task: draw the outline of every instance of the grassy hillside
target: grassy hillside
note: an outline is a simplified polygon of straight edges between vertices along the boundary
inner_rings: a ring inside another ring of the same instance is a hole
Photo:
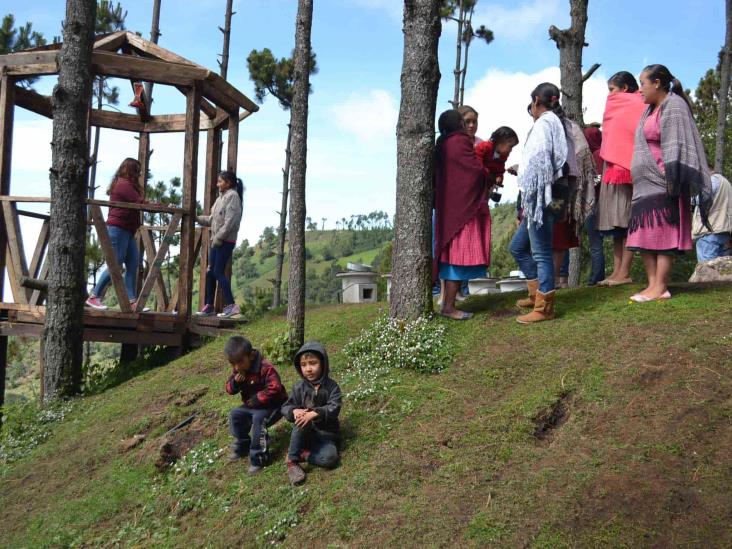
[[[628,295],[637,288],[561,290],[557,297],[558,319],[535,326],[517,325],[512,302],[516,296],[494,295],[470,299],[464,307],[477,313],[469,322],[444,322],[456,358],[441,375],[394,372],[393,383],[365,401],[346,399],[342,417],[345,440],[341,465],[334,471],[312,471],[303,487],[288,486],[283,462],[289,429],[282,422],[272,430],[276,463],[254,478],[246,475],[246,464],[228,466],[219,455],[229,442],[224,419],[237,400],[222,391],[227,368],[221,355],[222,340],[100,395],[75,401],[63,420],[49,425],[50,437],[18,462],[1,463],[2,547],[138,546],[287,547],[459,546],[474,547],[730,547],[729,488],[732,484],[732,322],[729,312],[732,286],[672,286],[673,300],[642,305],[629,303]],[[344,380],[343,345],[380,314],[379,306],[329,306],[308,311],[307,338],[319,337],[332,352],[333,377]],[[197,419],[172,437],[187,453],[176,467],[157,469],[164,432],[195,412]],[[269,316],[246,327],[246,335],[259,345],[284,331],[284,319]],[[282,370],[287,387],[293,385],[293,371]],[[143,443],[130,448],[133,435],[146,435]]]

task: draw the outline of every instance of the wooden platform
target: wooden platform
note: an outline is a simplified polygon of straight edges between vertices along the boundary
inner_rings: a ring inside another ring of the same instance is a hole
[[[176,313],[156,312],[123,312],[115,309],[97,310],[86,308],[84,312],[84,341],[145,345],[182,346],[184,337],[193,334],[212,337],[234,334],[237,327],[247,321],[239,318],[192,317],[190,323]],[[12,303],[0,303],[0,336],[42,337],[46,311],[46,307]]]

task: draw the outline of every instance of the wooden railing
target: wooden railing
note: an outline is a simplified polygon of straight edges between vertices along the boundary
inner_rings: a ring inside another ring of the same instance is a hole
[[[174,236],[179,231],[186,212],[181,208],[157,204],[140,204],[90,199],[86,199],[91,223],[95,230],[121,311],[127,313],[139,313],[143,311],[150,297],[154,292],[159,312],[176,312],[178,308],[178,283],[171,289],[167,289],[161,270]],[[44,214],[17,209],[17,203],[51,203],[49,197],[0,196],[4,226],[7,236],[6,262],[11,289],[16,303],[34,306],[40,305],[45,297],[43,289],[29,286],[27,280],[46,281],[48,276],[48,263],[45,259],[49,241],[50,217]],[[102,206],[121,208],[148,212],[172,214],[170,224],[160,227],[141,226],[137,234],[137,242],[143,249],[147,267],[136,303],[133,310],[126,291],[121,267],[117,261],[102,211]],[[43,220],[30,264],[27,263],[19,220],[21,216]],[[201,230],[197,228],[194,239],[194,262],[200,253],[202,241]],[[158,248],[152,235],[153,230],[164,232]]]

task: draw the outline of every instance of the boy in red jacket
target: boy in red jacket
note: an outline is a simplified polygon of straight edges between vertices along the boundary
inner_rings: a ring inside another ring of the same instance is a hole
[[[475,151],[476,155],[484,167],[488,171],[495,186],[502,187],[504,174],[506,170],[505,163],[512,150],[519,142],[518,137],[514,130],[506,126],[502,126],[495,130],[488,141],[483,141],[475,146]]]
[[[233,336],[225,344],[224,352],[233,369],[232,373],[226,383],[226,392],[232,396],[240,392],[243,404],[230,412],[229,419],[230,432],[235,439],[229,461],[235,461],[244,457],[248,451],[250,460],[249,473],[254,474],[260,471],[268,460],[268,441],[267,428],[277,422],[281,417],[280,407],[287,399],[287,393],[274,366],[262,357],[260,352],[252,348],[252,343],[242,336]]]

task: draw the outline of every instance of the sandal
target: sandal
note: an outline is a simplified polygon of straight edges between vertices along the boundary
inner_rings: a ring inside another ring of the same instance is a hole
[[[473,313],[462,311],[458,311],[456,312],[460,315],[458,316],[453,316],[450,314],[441,312],[440,315],[446,318],[448,318],[454,320],[462,321],[467,320],[473,317]]]

